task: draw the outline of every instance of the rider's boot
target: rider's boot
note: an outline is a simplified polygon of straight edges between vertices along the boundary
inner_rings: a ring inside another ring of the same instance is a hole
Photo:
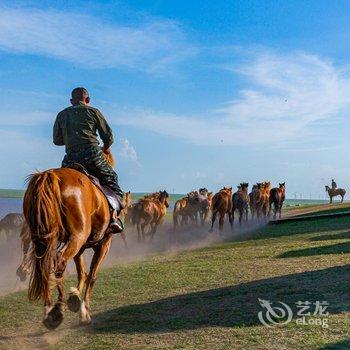
[[[114,210],[115,211],[111,211],[111,219],[109,227],[112,233],[120,233],[124,231],[124,224],[122,220],[118,216],[117,212]]]

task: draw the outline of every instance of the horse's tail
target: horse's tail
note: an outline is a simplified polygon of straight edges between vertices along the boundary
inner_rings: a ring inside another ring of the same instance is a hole
[[[31,239],[33,246],[33,252],[31,257],[32,265],[32,269],[28,291],[28,296],[29,300],[34,301],[43,298],[44,300],[50,298],[51,287],[55,281],[53,273],[55,261],[54,260],[59,236],[63,234],[62,211],[62,202],[58,176],[51,170],[40,173],[34,174],[30,178],[27,190],[24,199],[24,214],[31,233]]]

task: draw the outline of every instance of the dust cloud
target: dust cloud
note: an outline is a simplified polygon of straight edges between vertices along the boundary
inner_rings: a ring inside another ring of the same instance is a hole
[[[255,223],[251,222],[241,227],[235,222],[233,233],[229,228],[229,224],[225,222],[225,229],[221,234],[216,226],[213,232],[209,232],[210,225],[208,221],[204,226],[198,225],[194,225],[179,227],[174,233],[171,220],[165,222],[158,229],[152,241],[150,240],[150,236],[146,235],[144,242],[138,242],[136,228],[130,226],[126,230],[126,235],[127,247],[125,247],[123,240],[119,235],[115,235],[109,252],[104,260],[103,267],[109,267],[118,264],[123,264],[142,260],[149,256],[156,254],[174,254],[182,251],[205,247],[210,245],[233,240],[247,239],[259,228],[267,223]],[[2,295],[24,289],[27,287],[26,283],[20,282],[16,275],[16,271],[22,260],[22,256],[21,243],[19,237],[20,231],[13,231],[10,237],[7,241],[2,240],[0,243],[0,295]],[[70,261],[66,271],[66,276],[75,274],[75,265]],[[92,256],[93,251],[89,249],[84,253],[86,263],[89,264]]]

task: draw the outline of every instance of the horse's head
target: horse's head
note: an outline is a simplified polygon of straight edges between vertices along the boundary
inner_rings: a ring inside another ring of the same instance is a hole
[[[200,188],[199,191],[200,194],[206,196],[207,196],[208,192],[208,189],[206,188]]]
[[[132,205],[132,196],[130,191],[124,193],[124,207],[126,208],[130,208]]]
[[[199,197],[199,193],[196,191],[192,191],[187,194],[187,195],[189,203],[193,204],[197,204],[198,203],[200,199]]]
[[[225,188],[222,188],[220,192],[223,192],[229,194],[227,195],[232,195],[232,187],[227,187],[229,188],[223,187]]]
[[[326,192],[330,189],[328,185],[327,186],[326,184],[325,189]]]
[[[249,184],[245,182],[242,183],[241,182],[239,187],[243,190],[249,189],[248,188]]]
[[[266,189],[270,189],[271,187],[271,182],[268,181],[267,183],[266,180],[263,184],[263,187]]]
[[[263,183],[258,183],[255,185],[253,186],[257,186],[254,188],[258,189],[261,189],[263,187]]]
[[[167,209],[169,206],[169,194],[164,190],[165,191],[160,191],[159,194],[159,200],[162,204],[163,202],[165,206]]]

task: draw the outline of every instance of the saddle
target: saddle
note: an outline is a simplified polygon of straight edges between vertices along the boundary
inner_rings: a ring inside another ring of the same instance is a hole
[[[90,180],[104,195],[111,209],[116,211],[118,213],[123,209],[123,205],[121,202],[119,197],[107,186],[102,185],[99,180],[99,179],[89,173],[88,172],[84,166],[78,163],[70,163],[65,167],[70,168],[76,170],[82,173],[87,176]]]

